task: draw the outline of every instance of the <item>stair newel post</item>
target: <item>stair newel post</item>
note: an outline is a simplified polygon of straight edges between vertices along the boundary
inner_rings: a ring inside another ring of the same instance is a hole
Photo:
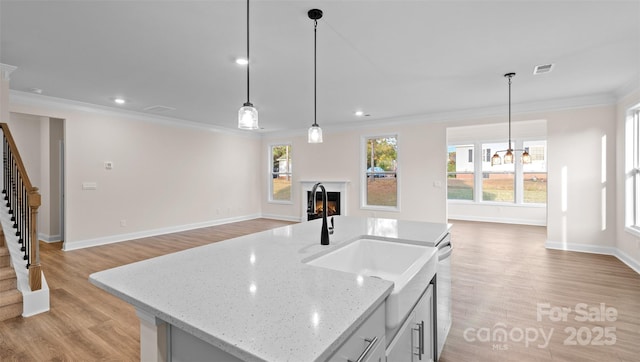
[[[37,221],[38,209],[41,204],[41,197],[37,187],[32,187],[28,194],[30,218],[29,235],[30,242],[29,259],[29,281],[31,290],[33,291],[41,289],[41,269],[39,253],[39,241],[37,231]]]

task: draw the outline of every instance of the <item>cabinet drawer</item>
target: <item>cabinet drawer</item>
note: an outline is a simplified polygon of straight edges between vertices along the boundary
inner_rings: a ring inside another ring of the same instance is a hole
[[[330,362],[338,362],[357,361],[370,344],[372,345],[369,351],[363,361],[373,361],[378,362],[378,358],[374,358],[379,351],[384,351],[385,339],[385,305],[383,302],[372,314],[344,343],[329,359]]]

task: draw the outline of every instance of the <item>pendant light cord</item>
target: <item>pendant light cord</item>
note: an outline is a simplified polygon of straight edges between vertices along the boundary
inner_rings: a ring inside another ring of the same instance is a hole
[[[317,69],[317,64],[316,66],[317,58],[317,20],[314,20],[314,123],[313,125],[317,127]]]
[[[509,115],[508,113],[509,133],[509,144],[508,149],[511,150],[511,80],[512,76],[510,75],[508,78],[508,109]]]
[[[250,21],[249,14],[249,0],[247,0],[247,15],[246,13],[247,21],[247,35],[246,33],[247,42],[246,47],[247,45],[247,103],[250,103],[250,61],[249,30],[249,19]]]

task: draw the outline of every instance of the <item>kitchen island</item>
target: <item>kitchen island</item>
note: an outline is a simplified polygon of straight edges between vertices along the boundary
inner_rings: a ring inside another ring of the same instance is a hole
[[[331,252],[362,237],[388,241],[399,240],[431,245],[448,233],[448,225],[384,219],[337,216],[335,220],[335,231],[328,246],[320,245],[320,220],[296,224],[207,245],[95,273],[88,278],[93,284],[133,305],[139,314],[141,326],[141,359],[169,360],[173,354],[171,336],[191,336],[228,357],[243,361],[327,361],[361,325],[382,306],[394,287],[394,283],[383,279],[352,274],[309,265],[304,262]]]

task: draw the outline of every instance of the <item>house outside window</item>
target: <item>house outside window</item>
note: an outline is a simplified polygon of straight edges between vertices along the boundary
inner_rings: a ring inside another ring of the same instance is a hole
[[[384,136],[367,137],[363,137],[362,142],[362,167],[363,171],[362,183],[361,208],[367,208],[396,211],[399,209],[398,172],[398,141],[396,135],[382,135]]]
[[[472,145],[460,145],[456,146],[448,146],[448,153],[447,178],[447,187],[448,199],[467,200],[474,200],[474,166],[473,162],[468,162],[470,157],[465,160],[462,155],[466,152],[472,155],[474,146]]]
[[[269,201],[274,202],[282,202],[291,203],[292,170],[292,164],[291,160],[292,152],[292,148],[290,144],[270,145],[270,164],[269,168],[270,172],[269,177]]]

